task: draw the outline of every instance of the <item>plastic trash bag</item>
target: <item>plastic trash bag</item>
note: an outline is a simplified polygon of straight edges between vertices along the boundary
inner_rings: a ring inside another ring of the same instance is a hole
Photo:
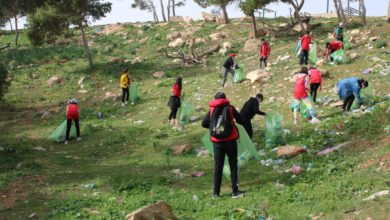
[[[343,43],[342,41],[343,45],[343,48],[344,50],[348,50],[352,48],[352,46],[348,38],[347,32],[345,29],[343,36],[344,34],[343,39]]]
[[[282,115],[274,111],[272,112],[267,113],[265,123],[265,144],[266,148],[273,148],[281,145],[285,145],[286,143],[284,136],[282,125],[283,116]]]
[[[338,50],[334,52],[329,56],[332,58],[333,58],[333,62],[337,64],[343,63],[342,64],[348,63],[348,59],[347,58],[344,50],[340,49],[341,50]]]
[[[242,67],[241,67],[237,69],[236,68],[233,80],[234,83],[240,83],[244,80],[245,76],[244,78],[244,72]]]
[[[49,139],[56,142],[60,142],[65,141],[66,131],[67,124],[67,120],[63,120],[65,121],[55,129],[49,137]],[[74,124],[72,124],[69,137],[76,137],[76,129]]]
[[[311,44],[310,50],[309,53],[309,61],[313,64],[314,64],[318,61],[317,48],[317,44]]]
[[[140,100],[139,89],[139,85],[136,83],[131,83],[130,86],[130,97],[129,97],[131,102],[137,102],[135,101]]]
[[[257,151],[250,138],[243,127],[241,125],[237,124],[235,125],[237,126],[239,133],[239,138],[237,142],[238,148],[238,153],[237,157],[238,161],[238,168],[244,166],[246,162],[253,158],[257,159],[255,160],[260,160]],[[214,154],[213,144],[210,140],[210,133],[208,132],[202,137],[202,141],[204,145],[209,151],[213,156]],[[230,178],[230,169],[227,156],[226,155],[223,170],[223,174],[226,178]]]
[[[293,112],[295,108],[298,108],[298,110],[300,113],[302,117],[306,118],[310,118],[311,116],[308,108],[304,102],[297,103],[294,101],[295,102],[289,105],[291,106],[289,106],[292,112]]]
[[[368,84],[370,85],[366,88],[360,90],[360,95],[362,100],[364,104],[364,105],[368,106],[372,105],[374,100],[373,99],[372,88],[370,84]],[[351,107],[352,110],[355,110],[360,108],[357,98],[355,96],[355,99]]]
[[[192,109],[192,105],[189,103],[183,100],[181,103],[181,106],[179,112],[179,122],[181,125],[185,125],[189,123],[190,121],[190,116]]]

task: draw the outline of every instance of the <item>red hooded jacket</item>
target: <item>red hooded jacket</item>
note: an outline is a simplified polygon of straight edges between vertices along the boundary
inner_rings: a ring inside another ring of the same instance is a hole
[[[67,108],[66,117],[68,119],[75,120],[79,119],[79,114],[78,105],[73,103],[70,103]]]
[[[294,98],[296,99],[300,99],[308,97],[307,91],[306,88],[306,79],[307,75],[303,73],[300,73],[297,77],[296,79],[294,93]]]
[[[317,69],[310,69],[309,71],[309,75],[310,83],[318,83],[322,84],[322,79],[321,72]]]
[[[270,55],[271,49],[269,44],[266,40],[265,42],[261,44],[260,51],[260,56],[263,57],[268,57]]]
[[[329,59],[329,55],[330,55],[332,51],[336,51],[342,48],[342,42],[340,41],[333,41],[330,43],[330,47],[328,49],[327,47],[326,58]]]
[[[233,108],[230,104],[229,100],[227,99],[214,99],[216,100],[212,100],[209,104],[210,110],[210,117],[211,117],[215,108],[224,105],[230,105],[230,112],[232,121],[231,122],[233,126],[233,130],[231,135],[229,137],[222,139],[218,139],[214,137],[211,136],[211,141],[219,143],[220,142],[226,142],[234,140],[237,140],[239,137],[238,131],[235,125],[233,112]]]
[[[172,87],[172,92],[173,96],[180,97],[181,97],[181,90],[178,84],[175,83]]]
[[[301,41],[301,48],[304,50],[309,51],[310,49],[311,40],[311,36],[308,34],[306,34],[302,36]]]

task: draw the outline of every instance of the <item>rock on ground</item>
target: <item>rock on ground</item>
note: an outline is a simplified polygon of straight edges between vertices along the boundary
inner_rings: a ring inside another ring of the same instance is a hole
[[[252,51],[258,52],[256,51],[258,51],[261,44],[261,41],[256,39],[250,39],[246,41],[244,46],[243,50],[247,52]]]
[[[153,72],[153,77],[158,78],[163,78],[165,76],[165,72],[163,71],[158,71],[154,73]]]
[[[222,39],[226,37],[224,34],[220,33],[212,33],[214,34],[210,34],[209,37],[213,40],[218,40]]]
[[[163,201],[157,201],[159,202],[155,203],[143,208],[141,208],[133,212],[126,215],[126,219],[129,220],[152,220],[156,219],[162,220],[169,219],[173,220],[176,219],[175,215],[173,214],[173,210],[171,206],[167,203]]]
[[[192,149],[192,145],[190,144],[180,144],[182,145],[177,145],[172,148],[173,154],[177,155],[180,154],[184,153],[191,150]]]
[[[246,79],[250,80],[252,84],[255,82],[264,82],[268,81],[271,77],[271,76],[272,75],[264,70],[258,69],[250,72],[246,75]]]
[[[78,82],[79,87],[81,85],[82,85],[85,79],[84,75],[83,78],[82,76]]]
[[[166,38],[169,40],[171,40],[171,41],[181,37],[181,33],[179,32],[174,32],[169,34],[168,34]]]
[[[284,145],[286,146],[279,147],[277,150],[277,155],[280,157],[285,156],[289,157],[293,157],[301,153],[305,153],[308,151],[305,148],[298,146]]]
[[[51,87],[57,84],[59,84],[63,82],[63,79],[59,77],[55,76],[52,76],[47,82],[48,86]]]
[[[202,12],[201,15],[203,17],[204,21],[209,22],[215,22],[216,20],[216,18],[213,14]]]
[[[177,38],[176,40],[172,41],[167,45],[170,47],[179,47],[183,46],[184,42],[181,38]]]

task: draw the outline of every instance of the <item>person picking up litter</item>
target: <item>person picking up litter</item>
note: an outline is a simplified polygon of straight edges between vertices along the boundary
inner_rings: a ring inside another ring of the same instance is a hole
[[[179,107],[180,109],[181,103],[181,99],[180,101],[181,96],[182,86],[182,78],[180,77],[178,77],[172,87],[172,94],[169,101],[168,106],[170,107],[171,111],[169,115],[168,122],[171,126],[172,125],[178,126],[179,124],[177,119],[176,118]]]
[[[73,121],[75,122],[77,137],[77,141],[79,141],[81,140],[79,122],[79,112],[78,103],[77,99],[73,98],[68,103],[68,105],[66,111],[67,126],[66,129],[65,144],[67,145],[69,140],[70,130],[71,130],[72,122]]]
[[[237,66],[234,61],[234,58],[237,56],[236,53],[230,53],[229,57],[226,59],[223,65],[223,78],[221,84],[221,85],[223,88],[227,79],[227,76],[229,72],[232,74],[232,75],[234,79],[235,69]]]
[[[256,97],[250,97],[245,103],[240,112],[241,117],[244,123],[243,125],[249,137],[252,139],[253,135],[253,131],[251,121],[252,119],[256,114],[261,115],[266,115],[266,113],[259,110],[259,105],[263,100],[263,95],[261,94],[257,94]]]
[[[346,78],[342,80],[339,81],[336,85],[337,92],[339,96],[343,101],[342,109],[345,113],[345,111],[350,111],[352,105],[356,97],[359,105],[359,109],[363,105],[363,101],[360,95],[361,88],[365,88],[369,85],[368,81],[354,77],[350,77],[352,78]]]
[[[321,73],[318,69],[314,67],[310,67],[309,70],[310,91],[310,94],[312,98],[314,103],[316,103],[317,94],[317,90],[319,89],[322,90],[322,77]]]
[[[330,42],[327,42],[326,45],[326,59],[331,62],[333,62],[333,58],[330,55],[336,51],[342,49],[342,42],[340,41],[334,41]]]

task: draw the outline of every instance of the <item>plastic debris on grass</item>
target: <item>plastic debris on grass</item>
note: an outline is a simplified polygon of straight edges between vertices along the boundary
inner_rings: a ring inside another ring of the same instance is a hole
[[[338,150],[343,147],[353,142],[354,141],[349,141],[344,143],[343,143],[336,145],[337,146],[327,148],[322,150],[315,155],[319,156],[323,156],[328,154],[334,151]]]
[[[390,190],[386,190],[382,191],[375,193],[368,197],[362,200],[365,201],[374,200],[376,198],[388,195],[390,194]]]

